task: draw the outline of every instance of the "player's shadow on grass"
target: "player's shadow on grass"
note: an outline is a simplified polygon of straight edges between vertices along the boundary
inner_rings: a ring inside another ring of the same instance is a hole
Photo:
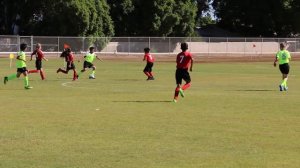
[[[138,100],[134,100],[132,101],[112,101],[115,102],[119,103],[121,102],[125,102],[129,103],[127,102],[138,103],[169,103],[173,101],[166,101],[162,100],[158,101],[148,101]]]

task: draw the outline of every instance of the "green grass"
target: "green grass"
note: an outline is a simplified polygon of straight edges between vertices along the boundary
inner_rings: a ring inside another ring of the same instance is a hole
[[[281,76],[278,68],[272,67],[272,63],[216,63],[195,64],[193,73],[191,71],[192,83],[191,88],[185,92],[186,97],[176,103],[172,103],[175,86],[174,72],[176,64],[156,62],[154,68],[156,80],[148,82],[142,72],[145,62],[117,62],[113,61],[97,62],[96,80],[87,80],[89,72],[84,73],[78,81],[72,82],[71,75],[56,74],[56,69],[63,64],[61,60],[51,60],[44,63],[47,77],[47,81],[41,81],[38,74],[30,74],[30,83],[34,88],[30,90],[23,90],[23,78],[9,81],[7,85],[0,84],[0,167],[7,168],[15,167],[20,168],[89,168],[93,167],[114,168],[189,168],[193,167],[202,168],[295,168],[300,166],[300,109],[299,105],[300,99],[300,62],[292,62],[288,92],[279,92],[278,87]],[[6,75],[16,72],[14,67],[10,69],[8,60],[0,58],[1,79]],[[35,67],[31,61],[27,67]],[[81,63],[76,66],[81,68]]]

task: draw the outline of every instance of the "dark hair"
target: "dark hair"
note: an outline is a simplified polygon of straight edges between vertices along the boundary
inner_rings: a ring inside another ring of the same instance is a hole
[[[181,43],[181,49],[185,51],[186,50],[188,49],[188,45],[185,41],[184,43]]]
[[[20,43],[20,48],[23,52],[27,47],[27,44],[23,43],[21,45]]]
[[[149,53],[150,52],[150,48],[149,47],[145,47],[147,48],[144,48],[144,52]]]
[[[286,46],[286,44],[284,43],[280,43],[280,48],[285,48]]]
[[[95,47],[90,47],[89,50],[93,50],[94,48]]]
[[[65,48],[63,52],[61,53],[60,57],[67,57],[68,55],[69,53],[70,55],[71,49],[72,48]]]

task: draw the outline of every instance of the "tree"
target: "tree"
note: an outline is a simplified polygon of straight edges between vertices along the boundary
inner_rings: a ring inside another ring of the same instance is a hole
[[[110,36],[114,35],[113,26],[112,21],[109,15],[109,7],[106,2],[106,0],[88,0],[84,1],[78,0],[69,0],[59,1],[45,0],[41,1],[29,0],[24,1],[24,0],[11,1],[5,0],[3,6],[8,9],[5,11],[9,11],[12,13],[7,13],[3,16],[13,18],[14,15],[19,14],[21,19],[20,20],[20,25],[23,31],[22,35],[48,35],[71,36]]]
[[[264,1],[256,0],[242,0],[244,1],[236,0],[214,0],[213,5],[215,9],[218,20],[218,24],[222,27],[228,29],[232,31],[237,32],[246,36],[287,36],[292,28],[288,18],[289,4],[290,0],[268,0]]]
[[[115,32],[117,36],[125,36],[131,33],[134,28],[133,25],[130,25],[134,22],[133,21],[131,18],[132,15],[133,17],[133,12],[135,9],[135,7],[132,0],[107,0],[108,5],[109,3],[110,9],[110,14],[112,18],[114,24]]]
[[[170,0],[123,0],[119,1],[115,0],[108,0],[108,2],[111,7],[111,14],[115,24],[117,36],[179,36],[189,36],[194,35],[195,20],[196,16],[197,9],[196,4],[194,0],[176,0],[178,1]]]

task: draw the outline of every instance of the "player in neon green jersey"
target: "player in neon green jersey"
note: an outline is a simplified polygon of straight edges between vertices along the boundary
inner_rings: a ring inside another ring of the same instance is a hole
[[[96,67],[93,64],[93,62],[95,58],[101,61],[104,61],[98,57],[94,52],[94,47],[90,47],[89,50],[91,51],[84,56],[85,62],[84,60],[83,68],[80,72],[79,74],[78,72],[78,78],[81,74],[81,73],[85,72],[87,68],[92,68],[93,71],[92,72],[89,76],[89,79],[95,79],[95,71]]]
[[[287,85],[288,76],[290,68],[289,63],[291,59],[291,55],[290,55],[289,51],[286,50],[286,45],[283,43],[281,43],[280,46],[280,51],[277,52],[276,57],[274,63],[274,67],[276,67],[276,63],[279,62],[279,68],[282,74],[282,81],[280,85],[279,86],[280,91],[284,91],[283,90],[287,91],[288,88]]]
[[[28,71],[26,67],[26,58],[25,51],[27,47],[27,44],[22,43],[20,46],[20,49],[21,51],[17,53],[17,59],[16,63],[17,69],[17,74],[14,74],[7,76],[4,77],[4,84],[5,84],[10,80],[17,78],[19,78],[22,73],[24,76],[24,88],[26,89],[30,89],[33,87],[29,86]]]

